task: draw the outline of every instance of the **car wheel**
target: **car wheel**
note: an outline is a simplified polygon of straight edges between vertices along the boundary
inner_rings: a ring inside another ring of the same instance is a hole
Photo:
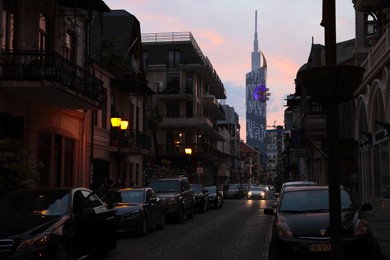
[[[70,253],[68,245],[64,242],[62,242],[58,244],[58,246],[54,249],[53,258],[53,259],[60,260],[69,260],[70,258]]]
[[[202,213],[206,213],[208,209],[207,203],[205,201],[201,210]]]
[[[188,220],[189,219],[193,219],[194,217],[194,207],[192,206],[190,211],[187,215]]]
[[[164,229],[165,225],[165,216],[163,212],[161,215],[160,222],[157,226],[158,229]]]
[[[144,236],[147,235],[148,231],[148,222],[146,216],[143,220],[142,226],[140,231],[140,235]]]
[[[183,223],[185,220],[185,214],[184,209],[185,208],[181,207],[180,208],[177,215],[177,220],[179,223]]]

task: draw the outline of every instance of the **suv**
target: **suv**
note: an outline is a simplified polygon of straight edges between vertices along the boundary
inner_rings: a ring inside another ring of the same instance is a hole
[[[194,193],[189,182],[187,178],[183,176],[174,177],[155,179],[151,180],[148,186],[152,188],[164,201],[165,214],[167,218],[175,217],[178,222],[184,222],[186,216],[191,220],[194,216],[194,212],[195,202]]]

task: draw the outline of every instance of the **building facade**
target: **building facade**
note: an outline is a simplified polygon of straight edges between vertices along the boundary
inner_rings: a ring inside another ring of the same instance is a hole
[[[218,185],[230,177],[230,151],[229,142],[225,142],[229,134],[227,129],[217,124],[218,120],[226,120],[225,110],[219,101],[226,99],[226,92],[223,84],[208,58],[203,54],[191,32],[161,33],[142,34],[143,62],[149,86],[157,93],[153,96],[151,107],[150,118],[157,118],[153,135],[156,158],[155,162],[159,167],[168,168],[168,172],[187,174],[191,182],[199,182],[206,185]]]
[[[363,202],[368,202],[372,203],[375,211],[384,216],[390,216],[390,155],[389,151],[390,125],[390,92],[389,90],[390,82],[388,61],[390,60],[390,48],[388,44],[390,37],[390,4],[385,1],[378,1],[374,2],[365,0],[353,0],[354,6],[356,13],[356,59],[359,65],[366,69],[363,79],[361,84],[355,93],[356,98],[355,101],[356,108],[355,121],[355,138],[358,143],[359,194]]]
[[[26,150],[25,161],[39,164],[39,185],[49,187],[74,186],[90,186],[90,177],[92,142],[91,126],[93,111],[104,107],[107,94],[100,74],[95,71],[89,59],[90,37],[89,31],[92,21],[101,17],[104,12],[110,11],[103,1],[71,1],[43,0],[37,1],[5,0],[0,2],[1,16],[1,31],[2,45],[0,65],[1,69],[0,86],[0,135],[2,139],[11,138],[19,140]]]

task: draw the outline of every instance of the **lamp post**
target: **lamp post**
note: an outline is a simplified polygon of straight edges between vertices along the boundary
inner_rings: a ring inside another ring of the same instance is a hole
[[[115,128],[116,133],[115,133],[117,141],[117,152],[116,156],[117,164],[117,173],[118,183],[120,182],[121,178],[121,163],[122,159],[121,150],[121,131],[123,131],[127,130],[127,129],[129,122],[123,115],[122,118],[119,114],[115,113],[111,118],[111,125],[114,130]]]
[[[187,161],[187,165],[189,177],[191,174],[191,178],[192,177],[190,169],[191,169],[190,159],[192,152],[192,148],[187,147],[186,149],[185,147],[185,152],[187,155],[188,156]]]

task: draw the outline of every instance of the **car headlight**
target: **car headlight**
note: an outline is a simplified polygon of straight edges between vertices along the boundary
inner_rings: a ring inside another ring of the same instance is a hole
[[[248,192],[248,195],[251,196],[252,194],[252,192]]]
[[[263,196],[265,196],[265,192],[261,192],[261,196],[265,197]]]
[[[129,219],[137,217],[140,213],[141,212],[140,210],[136,210],[136,211],[131,212],[124,215],[123,216],[122,218],[125,219]]]
[[[356,236],[365,235],[369,233],[369,227],[367,219],[363,218],[361,218],[357,220],[356,225],[354,231],[354,236]]]
[[[38,236],[24,241],[19,245],[18,250],[21,251],[27,251],[41,248],[46,246],[48,242],[50,239],[50,233],[43,233]]]
[[[172,205],[176,204],[176,198],[171,198],[167,200],[166,201],[167,206],[168,205]]]
[[[278,221],[276,224],[276,230],[279,237],[284,238],[292,238],[294,237],[287,223],[282,221]]]

